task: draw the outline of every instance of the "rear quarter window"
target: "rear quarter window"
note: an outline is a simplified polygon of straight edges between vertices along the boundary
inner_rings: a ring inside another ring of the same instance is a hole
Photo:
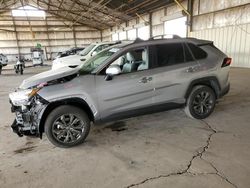
[[[193,44],[188,43],[188,45],[193,55],[196,60],[203,59],[205,59],[207,57],[207,53],[199,47]]]

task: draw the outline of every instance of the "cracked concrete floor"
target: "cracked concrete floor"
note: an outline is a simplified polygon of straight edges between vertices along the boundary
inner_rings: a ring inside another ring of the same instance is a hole
[[[9,70],[4,70],[0,80],[0,171],[0,188],[52,187],[56,188],[73,187],[100,187],[104,188],[119,187],[172,187],[185,188],[189,187],[196,188],[216,188],[220,187],[227,188],[235,187],[242,188],[250,188],[250,125],[249,121],[250,103],[250,69],[231,68],[231,90],[229,94],[219,101],[213,114],[204,121],[195,120],[187,118],[182,110],[176,110],[138,117],[97,127],[93,127],[85,143],[72,149],[64,149],[56,148],[47,141],[46,137],[42,140],[27,137],[19,138],[11,132],[9,126],[12,122],[14,116],[10,113],[7,94],[25,78],[37,72],[48,69],[49,67],[26,68],[24,76],[16,76]]]

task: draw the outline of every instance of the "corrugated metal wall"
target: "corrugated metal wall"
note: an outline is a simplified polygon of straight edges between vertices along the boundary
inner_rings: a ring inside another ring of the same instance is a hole
[[[145,22],[150,22],[150,15],[151,13],[152,19],[151,21],[152,31],[151,35],[154,36],[160,35],[164,35],[165,31],[164,30],[164,22],[170,20],[178,18],[183,17],[182,9],[180,9],[178,5],[173,3],[173,4],[155,10],[150,13],[146,13],[147,14],[140,15],[140,17],[136,17],[130,20],[126,23],[123,23],[113,27],[112,28],[103,30],[103,40],[108,41],[112,40],[112,34],[118,33],[135,29],[139,29],[149,24]],[[182,4],[186,9],[187,7],[187,0],[183,0]],[[138,36],[138,31],[137,33],[137,38]]]
[[[189,36],[214,41],[215,45],[228,55],[233,58],[233,62],[232,66],[239,67],[246,67],[250,68],[250,0],[222,0],[218,1],[212,0],[194,0],[193,11],[193,19],[192,32],[189,33]]]
[[[230,26],[218,28],[210,29],[206,29],[198,31],[192,32],[188,36],[214,41],[215,45],[229,56],[233,58],[233,62],[232,66],[239,67],[246,67],[250,68],[250,24],[243,24],[245,25]]]
[[[7,12],[0,15],[0,53],[6,54],[9,61],[15,61],[17,56],[19,54],[27,59],[31,59],[31,53],[30,49],[36,46],[37,43],[41,44],[45,54],[45,58],[50,59],[56,56],[57,52],[63,51],[75,46],[81,47],[82,46],[86,46],[91,43],[101,41],[101,32],[93,28],[76,24],[71,28],[65,26],[65,24],[70,25],[71,22],[63,20],[57,17],[47,14],[46,19],[42,18],[29,18],[30,22],[24,17],[12,17],[11,12]]]
[[[232,66],[241,67],[250,67],[250,0],[194,0],[193,9],[193,17],[192,32],[188,33],[188,36],[214,41],[215,45],[228,55],[233,58],[233,62]],[[152,12],[152,36],[160,35],[164,35],[164,23],[165,21],[177,18],[182,15],[181,9],[175,4],[156,10]],[[107,40],[111,40],[111,33],[118,33],[124,30],[132,29],[141,23],[144,23],[144,20],[135,17],[122,27],[117,26],[103,31],[103,37]],[[187,9],[187,0],[186,0],[181,2]],[[148,13],[144,15],[145,20],[149,21]]]
[[[32,29],[36,38],[32,40],[28,21],[21,21],[16,18],[12,19],[9,11],[0,17],[0,29],[4,29],[13,30],[13,22],[16,26],[17,35],[13,32],[0,31],[0,53],[4,53],[13,59],[18,53],[18,44],[20,53],[25,56],[30,56],[30,48],[37,43],[41,43],[45,47],[49,58],[58,52],[70,47],[86,45],[92,42],[103,40],[104,41],[110,41],[112,33],[118,33],[131,30],[132,29],[138,29],[147,25],[151,20],[151,36],[161,35],[165,33],[164,22],[170,20],[183,16],[182,11],[176,4],[172,4],[169,6],[163,7],[152,12],[132,19],[126,23],[122,23],[118,25],[100,32],[100,31],[84,26],[77,25],[72,29],[66,28],[63,22],[51,15],[47,15],[47,20],[31,21]],[[193,9],[192,33],[191,31],[188,36],[214,41],[216,46],[233,58],[233,62],[232,66],[243,67],[250,67],[250,0],[194,0]],[[182,3],[186,9],[187,7],[187,0],[183,0]]]

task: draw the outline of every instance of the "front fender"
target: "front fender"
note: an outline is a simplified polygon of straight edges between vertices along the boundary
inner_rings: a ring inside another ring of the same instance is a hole
[[[48,116],[54,109],[62,105],[70,105],[75,106],[85,111],[89,117],[90,120],[94,122],[98,120],[100,118],[94,105],[88,103],[86,102],[88,101],[83,98],[75,96],[70,96],[72,97],[66,97],[55,100],[49,101],[49,103],[42,115],[42,117],[39,125],[39,129],[40,137],[41,137],[44,130],[45,123]],[[86,99],[88,99],[86,97],[85,98]]]

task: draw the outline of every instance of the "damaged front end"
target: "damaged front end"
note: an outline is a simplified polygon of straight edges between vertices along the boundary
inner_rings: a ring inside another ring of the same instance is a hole
[[[27,136],[35,136],[41,138],[42,134],[39,128],[42,116],[46,108],[49,104],[49,102],[39,95],[39,91],[43,89],[44,87],[48,87],[57,84],[61,84],[69,81],[75,78],[78,74],[78,69],[69,69],[64,68],[56,71],[50,71],[44,72],[29,78],[23,81],[19,89],[14,92],[9,94],[10,103],[12,104],[11,110],[16,116],[14,121],[11,127],[12,127],[13,131],[20,136],[26,135]]]
[[[22,135],[30,136],[34,136],[38,137],[42,135],[39,131],[39,126],[42,116],[42,115],[48,104],[48,102],[37,94],[38,92],[43,86],[41,86],[31,89],[23,90],[14,92],[9,95],[11,106],[11,110],[16,116],[14,121],[12,125],[11,125],[13,132],[14,132],[19,136],[24,136]]]

